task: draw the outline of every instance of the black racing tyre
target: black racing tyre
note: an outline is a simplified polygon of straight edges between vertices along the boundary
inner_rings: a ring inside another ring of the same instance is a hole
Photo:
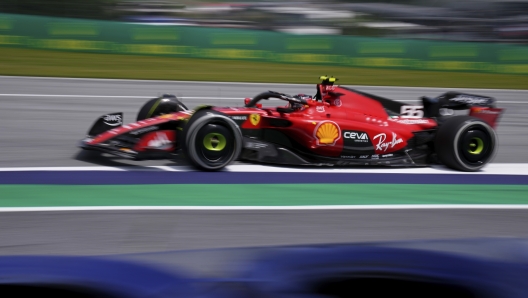
[[[174,96],[170,95],[171,96],[165,95],[164,96],[152,99],[146,102],[139,111],[137,117],[136,121],[140,121],[146,119],[180,111],[189,110],[186,106]]]
[[[497,139],[495,131],[483,120],[469,116],[455,116],[448,119],[444,124],[439,127],[435,140],[435,149],[439,159],[442,163],[451,168],[462,171],[471,172],[479,170],[492,160],[496,152],[497,146]]]
[[[185,127],[183,138],[184,142],[183,147],[184,152],[191,163],[199,169],[211,171],[218,170],[223,168],[239,157],[242,147],[242,134],[238,126],[233,120],[221,113],[207,109],[205,110],[200,110],[193,115]]]

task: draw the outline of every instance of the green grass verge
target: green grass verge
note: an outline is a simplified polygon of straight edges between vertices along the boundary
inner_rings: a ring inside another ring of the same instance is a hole
[[[75,206],[289,206],[312,205],[367,205],[390,204],[528,204],[527,196],[528,185],[452,185],[372,184],[231,184],[160,185],[0,185],[0,207]]]
[[[313,65],[283,64],[257,62],[177,58],[108,54],[81,53],[0,47],[0,75],[103,78],[210,81],[309,83],[316,83],[319,76],[326,74],[338,77],[342,85],[374,85],[397,86],[446,87],[528,89],[528,76],[517,75],[475,73],[394,70]]]

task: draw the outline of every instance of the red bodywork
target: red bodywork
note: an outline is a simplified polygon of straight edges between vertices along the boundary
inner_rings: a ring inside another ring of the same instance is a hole
[[[324,84],[317,84],[318,91],[315,99],[307,99],[305,104],[293,107],[290,100],[287,106],[275,107],[262,107],[262,103],[255,103],[255,107],[206,107],[228,116],[239,125],[243,136],[249,140],[257,140],[279,144],[272,138],[261,138],[261,132],[272,130],[279,132],[298,147],[285,149],[306,153],[312,157],[336,158],[345,162],[364,159],[374,160],[402,156],[411,158],[407,152],[412,151],[417,142],[409,143],[421,132],[425,132],[419,139],[423,144],[432,140],[438,124],[433,118],[424,117],[423,106],[410,106],[339,86]],[[81,148],[99,150],[131,158],[139,158],[142,153],[157,152],[170,153],[182,147],[180,135],[184,129],[186,121],[193,115],[194,111],[187,110],[148,119],[117,127],[89,137],[82,141]],[[494,128],[502,109],[487,107],[471,107],[470,114],[484,120]],[[246,105],[252,100],[246,99]],[[415,154],[420,153],[414,149]]]
[[[390,118],[381,103],[365,96],[337,86],[318,85],[321,89],[322,101],[309,100],[303,109],[288,113],[281,113],[275,108],[223,108],[215,107],[214,110],[233,116],[250,114],[241,125],[241,129],[263,129],[267,128],[281,131],[295,141],[315,154],[330,157],[340,157],[343,151],[344,139],[351,136],[349,132],[365,132],[373,144],[376,154],[385,154],[403,149],[407,145],[407,141],[413,137],[413,131],[433,129],[438,125],[435,121],[425,118]],[[293,124],[288,127],[278,127],[270,123],[276,119],[284,119],[289,121]]]

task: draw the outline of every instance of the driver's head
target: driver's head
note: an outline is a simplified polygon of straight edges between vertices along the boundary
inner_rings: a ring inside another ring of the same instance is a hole
[[[307,101],[313,98],[312,97],[308,95],[304,94],[297,94],[292,97],[306,101]],[[294,103],[296,104],[292,104],[292,107],[297,110],[302,109],[304,108],[304,104],[298,103]]]
[[[304,94],[299,94],[292,96],[295,98],[307,100],[312,99],[312,97],[308,95]]]

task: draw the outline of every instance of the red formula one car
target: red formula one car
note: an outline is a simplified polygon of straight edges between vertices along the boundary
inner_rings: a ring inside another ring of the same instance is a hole
[[[448,92],[436,98],[422,97],[422,105],[410,105],[334,84],[336,79],[324,76],[314,97],[299,94],[294,96],[272,91],[265,92],[245,101],[245,107],[226,107],[204,106],[190,110],[173,95],[165,95],[149,101],[140,109],[136,123],[122,125],[123,113],[115,113],[104,115],[97,120],[80,144],[83,149],[96,150],[135,160],[161,158],[169,158],[172,154],[182,152],[192,164],[203,170],[220,170],[237,159],[261,163],[293,165],[378,166],[425,166],[437,163],[462,171],[478,171],[492,159],[497,147],[497,140],[494,128],[503,109],[495,108],[494,98],[454,92]],[[271,98],[285,100],[285,106],[263,108],[261,101]],[[455,115],[454,110],[469,110],[469,115]]]

